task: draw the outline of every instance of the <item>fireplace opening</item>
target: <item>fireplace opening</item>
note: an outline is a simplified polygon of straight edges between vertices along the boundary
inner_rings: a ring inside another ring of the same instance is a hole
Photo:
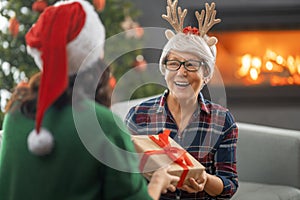
[[[219,39],[217,61],[217,66],[221,73],[224,82],[226,86],[234,87],[243,86],[255,86],[259,85],[264,86],[300,86],[300,46],[297,42],[300,37],[300,30],[258,30],[256,31],[240,31],[214,32],[213,35]]]

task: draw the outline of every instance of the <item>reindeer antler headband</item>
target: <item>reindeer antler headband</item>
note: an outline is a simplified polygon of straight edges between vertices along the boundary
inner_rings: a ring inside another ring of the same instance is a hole
[[[162,18],[168,21],[177,33],[191,33],[197,35],[204,38],[204,37],[211,28],[216,24],[222,21],[220,20],[222,19],[215,19],[217,11],[215,9],[215,4],[216,3],[212,2],[210,7],[208,3],[205,4],[206,10],[206,11],[202,10],[200,15],[198,11],[195,12],[196,17],[198,21],[198,28],[193,28],[189,26],[190,27],[183,28],[184,19],[185,19],[187,12],[187,8],[182,11],[181,6],[177,8],[178,2],[178,0],[174,0],[172,3],[172,0],[167,0],[167,15],[163,14]],[[209,39],[205,42],[209,45],[207,46],[212,46],[216,44],[217,42],[218,41],[216,37],[209,37]],[[165,34],[168,39],[172,38],[175,34],[171,30],[167,30]]]

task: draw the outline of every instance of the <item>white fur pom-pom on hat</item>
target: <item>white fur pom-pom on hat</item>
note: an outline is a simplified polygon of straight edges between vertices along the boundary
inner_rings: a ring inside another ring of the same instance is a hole
[[[32,130],[27,139],[27,144],[30,151],[31,152],[36,155],[41,156],[46,155],[51,153],[54,145],[54,139],[51,133],[47,130],[43,128],[41,128],[39,133],[35,130],[36,129]]]

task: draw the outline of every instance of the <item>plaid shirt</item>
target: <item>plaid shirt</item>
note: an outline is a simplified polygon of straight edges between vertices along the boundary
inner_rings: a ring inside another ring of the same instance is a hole
[[[192,116],[187,127],[180,133],[178,133],[178,128],[174,119],[168,107],[166,100],[168,93],[167,89],[162,96],[150,99],[130,109],[125,119],[125,122],[132,134],[141,134],[145,135],[161,133],[165,129],[171,130],[170,136],[184,148],[202,164],[206,167],[207,173],[218,176],[223,181],[224,187],[223,191],[218,197],[210,197],[206,192],[190,193],[178,190],[174,193],[170,192],[162,196],[161,199],[230,199],[236,191],[238,187],[238,181],[236,167],[236,144],[238,136],[238,129],[234,121],[233,117],[227,109],[221,106],[204,99],[200,92],[198,99],[198,107]]]

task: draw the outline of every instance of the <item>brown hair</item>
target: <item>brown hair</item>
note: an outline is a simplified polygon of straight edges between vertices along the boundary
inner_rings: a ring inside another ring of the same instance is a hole
[[[38,72],[31,77],[29,83],[22,83],[17,85],[14,89],[12,95],[5,108],[5,112],[15,109],[14,104],[17,100],[18,101],[22,104],[21,105],[34,101],[36,101],[35,100],[37,96],[41,73],[39,72]]]
[[[109,83],[110,69],[100,60],[96,61],[92,67],[78,74],[73,75],[69,77],[69,85],[65,92],[59,97],[53,105],[55,108],[60,109],[66,105],[72,103],[73,88],[75,81],[78,78],[81,82],[80,87],[80,92],[76,97],[75,101],[79,101],[87,95],[91,99],[95,99],[95,101],[109,108],[111,104],[111,91],[109,87]],[[20,104],[15,104],[20,106],[21,112],[30,118],[34,119],[36,111],[36,105],[39,87],[41,76],[41,72],[38,72],[31,77],[27,85],[17,86],[16,87],[13,92],[12,95],[5,108],[5,112],[7,112],[17,108],[14,103],[19,100]],[[89,90],[96,82],[98,83],[96,91],[93,96],[89,95]],[[101,73],[101,77],[97,76]]]

